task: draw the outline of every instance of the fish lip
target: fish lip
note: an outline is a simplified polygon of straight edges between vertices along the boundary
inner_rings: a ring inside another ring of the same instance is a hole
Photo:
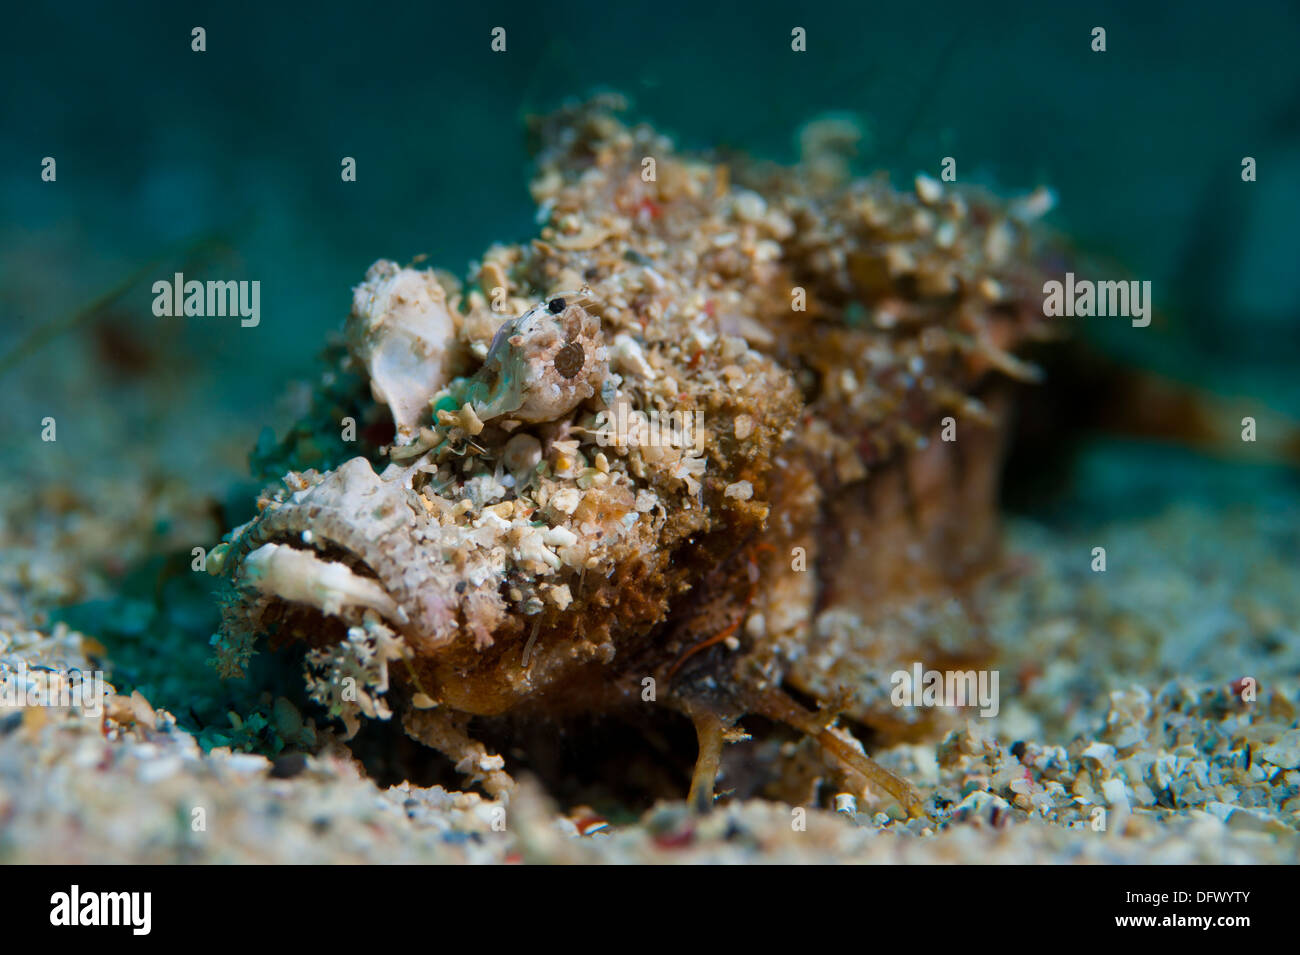
[[[347,607],[364,612],[373,611],[403,629],[411,625],[410,616],[362,556],[331,542],[331,546],[353,558],[352,564],[322,554],[313,546],[287,537],[265,542],[248,553],[240,563],[235,583],[244,591],[255,590],[270,599],[309,608],[323,615],[348,623]],[[356,569],[364,569],[366,574],[358,574]]]

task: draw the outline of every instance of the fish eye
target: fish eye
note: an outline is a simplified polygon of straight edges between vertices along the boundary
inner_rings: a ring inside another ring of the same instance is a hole
[[[564,310],[566,306],[565,299],[557,297],[549,301],[547,308],[553,314],[558,314]]]
[[[585,354],[581,344],[577,342],[569,342],[555,356],[553,362],[556,371],[566,379],[571,379],[581,371],[585,362]]]

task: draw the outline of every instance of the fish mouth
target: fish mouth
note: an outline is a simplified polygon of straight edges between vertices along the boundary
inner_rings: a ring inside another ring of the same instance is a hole
[[[264,543],[247,554],[239,567],[237,583],[244,591],[254,591],[266,598],[316,610],[323,616],[336,618],[345,623],[360,623],[369,611],[400,627],[406,627],[411,622],[407,613],[388,591],[378,573],[357,554],[327,541],[323,547],[281,539]]]

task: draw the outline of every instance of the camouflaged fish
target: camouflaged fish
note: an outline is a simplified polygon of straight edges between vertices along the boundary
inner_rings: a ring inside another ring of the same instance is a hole
[[[310,692],[354,733],[361,719],[401,715],[408,733],[452,757],[461,771],[496,795],[513,786],[504,761],[469,733],[469,718],[531,719],[658,705],[689,715],[700,735],[692,799],[708,806],[724,742],[749,712],[790,724],[820,743],[849,778],[892,794],[913,815],[927,811],[912,785],[867,759],[835,714],[886,728],[900,719],[888,706],[884,674],[952,628],[951,593],[996,564],[996,487],[1012,385],[1036,376],[1015,350],[1045,333],[1038,267],[1044,192],[1011,203],[918,176],[915,190],[896,192],[885,178],[831,182],[802,166],[735,168],[679,154],[652,128],[624,126],[608,101],[597,101],[544,120],[534,189],[541,234],[526,244],[492,246],[466,286],[444,273],[378,261],[357,289],[337,372],[369,383],[354,403],[358,420],[382,422],[383,439],[359,438],[327,466],[291,470],[262,496],[258,517],[229,534],[209,565],[233,584],[219,643],[228,672],[237,672],[259,634],[306,642]],[[904,607],[944,626],[895,625]],[[795,696],[827,704],[815,714]]]

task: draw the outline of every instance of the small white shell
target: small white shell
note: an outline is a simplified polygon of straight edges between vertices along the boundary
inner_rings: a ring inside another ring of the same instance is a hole
[[[354,289],[353,307],[346,326],[350,352],[366,368],[375,399],[388,405],[396,427],[398,444],[407,444],[416,436],[420,424],[429,414],[429,401],[447,382],[448,349],[455,336],[455,324],[446,304],[444,291],[431,273],[400,267],[394,262],[380,259],[367,270],[365,281]]]
[[[520,433],[511,437],[504,447],[502,454],[503,463],[513,476],[521,476],[531,472],[542,460],[542,445],[538,439],[528,433]]]
[[[244,582],[260,591],[287,601],[306,604],[332,616],[338,616],[345,606],[372,609],[391,620],[406,624],[407,616],[377,581],[357,576],[345,565],[320,559],[310,552],[268,542],[252,552],[242,562],[241,575]]]

